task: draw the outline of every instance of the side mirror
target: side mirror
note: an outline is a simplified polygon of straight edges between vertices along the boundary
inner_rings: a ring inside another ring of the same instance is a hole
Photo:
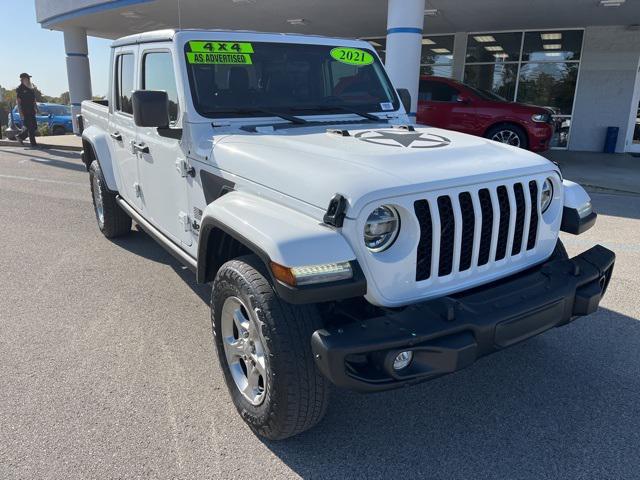
[[[410,113],[411,109],[411,95],[408,89],[404,88],[400,88],[396,90],[398,94],[405,110],[407,114]]]
[[[169,126],[169,105],[168,96],[165,91],[139,90],[133,92],[132,97],[132,101],[134,121],[135,125],[139,127],[152,127],[165,128]]]
[[[467,104],[471,103],[471,99],[461,94],[459,94],[458,96],[457,94],[456,100],[458,103]]]

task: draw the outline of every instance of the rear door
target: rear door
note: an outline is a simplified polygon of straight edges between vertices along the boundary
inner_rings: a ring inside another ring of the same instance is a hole
[[[115,162],[120,179],[120,195],[131,205],[140,211],[142,206],[138,172],[137,155],[133,147],[136,140],[136,127],[133,119],[132,96],[136,79],[136,64],[135,59],[138,47],[133,45],[119,48],[114,52],[113,85],[112,101],[110,103],[109,135],[111,136]]]
[[[192,243],[188,203],[188,176],[185,176],[185,167],[181,165],[186,159],[179,139],[159,135],[158,128],[138,127],[137,143],[140,154],[138,159],[140,179],[145,216],[153,222],[155,226],[176,243],[188,246]],[[170,127],[177,128],[181,125],[180,110],[173,59],[169,46],[163,47],[153,43],[147,47],[141,45],[139,68],[140,74],[139,89],[166,91],[169,99],[170,119]]]
[[[420,85],[419,94],[418,121],[427,125],[447,129],[454,130],[466,133],[470,133],[475,130],[476,112],[472,103],[460,101],[462,92],[448,83],[431,80],[421,80]]]

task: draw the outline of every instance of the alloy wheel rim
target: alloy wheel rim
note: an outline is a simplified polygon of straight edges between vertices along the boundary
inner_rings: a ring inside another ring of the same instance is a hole
[[[496,141],[518,147],[520,147],[520,139],[518,135],[514,131],[510,130],[500,130],[493,135],[491,139]]]
[[[104,211],[103,200],[99,180],[95,174],[93,180],[93,194],[94,204],[98,221],[101,227],[104,225]]]
[[[222,306],[221,319],[222,341],[227,362],[231,375],[237,388],[247,401],[256,406],[262,403],[266,394],[266,380],[267,364],[265,352],[261,336],[257,326],[257,321],[248,307],[237,297],[228,297]]]

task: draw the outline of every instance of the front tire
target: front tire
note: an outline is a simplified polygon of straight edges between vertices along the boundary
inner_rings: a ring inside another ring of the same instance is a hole
[[[300,433],[316,425],[324,416],[328,403],[330,385],[317,368],[313,359],[310,341],[312,333],[322,326],[318,311],[314,305],[292,305],[282,301],[275,292],[263,263],[253,254],[226,263],[219,270],[213,284],[211,304],[212,327],[219,361],[233,402],[242,418],[256,434],[274,440],[280,440]]]
[[[501,125],[497,125],[489,129],[486,134],[485,137],[492,140],[525,149],[528,149],[528,141],[526,132],[523,129],[516,125],[510,124],[503,124]]]
[[[131,218],[120,208],[116,201],[116,194],[108,190],[98,162],[95,159],[91,164],[89,169],[91,190],[95,215],[100,231],[108,238],[115,238],[130,233],[132,222]]]
[[[54,126],[52,131],[53,135],[57,136],[66,134],[66,131],[64,127],[62,126]]]

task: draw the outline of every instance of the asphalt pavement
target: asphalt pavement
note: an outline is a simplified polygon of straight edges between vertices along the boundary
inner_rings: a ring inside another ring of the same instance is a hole
[[[464,371],[414,387],[370,396],[335,390],[326,419],[315,429],[283,442],[267,442],[255,437],[235,413],[214,355],[208,305],[209,287],[195,284],[194,276],[143,233],[135,230],[126,238],[111,242],[99,234],[92,209],[87,175],[77,153],[0,148],[0,479],[207,478],[281,478],[604,479],[640,478],[640,239],[640,196],[596,192],[591,197],[601,215],[595,228],[580,237],[562,236],[571,255],[602,242],[618,254],[610,289],[598,313],[483,359]]]

